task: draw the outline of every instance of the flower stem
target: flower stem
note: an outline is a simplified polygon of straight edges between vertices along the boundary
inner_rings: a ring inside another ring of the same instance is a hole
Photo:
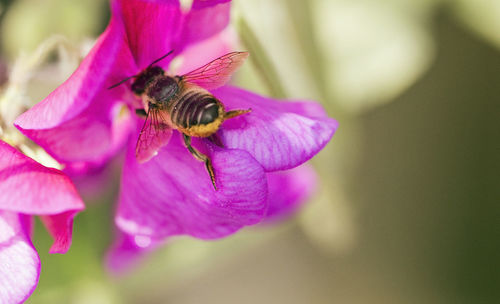
[[[237,26],[240,37],[243,43],[251,55],[250,60],[255,67],[259,75],[263,80],[272,96],[276,98],[285,98],[286,94],[282,84],[273,64],[264,49],[248,24],[241,15],[237,21]]]
[[[294,33],[299,39],[300,42],[299,47],[307,62],[308,73],[314,80],[321,98],[324,102],[329,101],[331,97],[328,92],[325,74],[325,67],[323,55],[318,48],[318,44],[315,38],[315,31],[311,5],[312,1],[294,0],[290,0],[286,1],[283,1],[291,21],[293,19],[292,25]]]

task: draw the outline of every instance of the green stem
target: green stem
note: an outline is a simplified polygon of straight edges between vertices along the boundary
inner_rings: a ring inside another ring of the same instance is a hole
[[[273,64],[269,57],[267,56],[266,52],[262,46],[246,21],[241,16],[237,21],[237,26],[240,37],[243,43],[251,55],[250,58],[259,75],[263,80],[272,96],[276,98],[285,98],[286,94],[279,77]]]

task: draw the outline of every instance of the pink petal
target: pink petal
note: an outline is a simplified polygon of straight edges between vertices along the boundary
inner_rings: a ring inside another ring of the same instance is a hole
[[[121,230],[134,236],[143,236],[144,246],[148,245],[145,240],[156,241],[171,235],[185,234],[204,239],[211,239],[226,236],[247,225],[255,224],[261,220],[267,208],[267,187],[264,170],[246,151],[210,147],[206,152],[212,159],[218,190],[215,192],[203,163],[196,160],[187,150],[182,143],[178,132],[174,132],[169,144],[160,150],[157,156],[142,165],[137,164],[131,144],[122,175],[120,199],[116,223]]]
[[[56,214],[67,211],[79,211],[83,209],[84,205],[70,179],[60,171],[52,168],[47,168],[30,158],[24,155],[9,145],[0,140],[0,210],[6,210],[29,214]]]
[[[71,169],[79,167],[87,167],[91,164],[96,166],[100,166],[117,152],[123,145],[128,138],[130,131],[132,121],[129,114],[120,118],[116,110],[120,108],[122,104],[114,104],[108,101],[113,99],[98,96],[89,107],[77,116],[55,127],[43,130],[37,129],[21,129],[22,132],[42,147],[59,162],[69,164]]]
[[[175,54],[179,54],[185,47],[213,36],[220,32],[228,25],[230,17],[230,5],[229,0],[207,1],[194,0],[191,10],[184,14],[181,10],[179,2],[175,0],[154,1],[134,0],[118,0],[113,9],[114,13],[123,17],[129,44],[137,66],[142,69],[171,50],[175,50]],[[170,56],[158,64],[166,67],[174,56]]]
[[[179,53],[182,49],[176,45],[182,28],[183,16],[181,11],[179,2],[174,0],[155,1],[133,0],[118,0],[113,8],[114,13],[123,17],[130,48],[135,59],[137,65],[141,70],[152,62],[174,49]],[[172,58],[172,56],[162,61],[162,65],[167,65]]]
[[[227,28],[227,29],[209,38],[191,45],[182,51],[181,58],[181,64],[179,68],[175,73],[178,75],[182,75],[202,66],[215,59],[234,50],[233,48],[237,43],[236,34],[232,28]]]
[[[230,10],[231,4],[229,0],[222,1],[220,0],[214,1],[194,0],[190,11],[186,14],[181,39],[182,43],[186,44],[191,44],[208,38],[220,32],[229,24],[230,16]]]
[[[118,135],[119,131],[113,129],[115,102],[121,99],[126,90],[124,86],[106,90],[110,86],[137,71],[127,45],[122,24],[120,18],[113,18],[105,32],[101,35],[96,44],[72,76],[42,101],[16,119],[15,124],[24,134],[31,138],[44,148],[59,161],[95,161],[103,158],[123,139]]]
[[[106,255],[106,265],[111,272],[115,274],[120,274],[130,269],[140,262],[154,247],[141,248],[138,244],[142,244],[141,238],[146,238],[143,236],[136,236],[136,237],[120,232],[119,231],[114,243]]]
[[[221,129],[218,133],[226,147],[244,150],[248,152],[268,171],[283,170],[292,168],[301,164],[315,155],[327,144],[333,135],[338,125],[336,121],[328,117],[320,105],[314,102],[287,102],[261,96],[238,88],[226,86],[212,91],[226,106],[226,110],[239,109],[252,109],[251,113],[227,120],[223,124]]]
[[[102,35],[92,50],[74,74],[62,85],[41,102],[18,118],[15,122],[16,126],[27,136],[35,141],[60,162],[71,163],[79,162],[78,166],[86,166],[90,163],[98,166],[104,162],[119,149],[125,138],[128,131],[127,124],[116,124],[115,110],[117,101],[132,96],[126,85],[107,90],[108,87],[138,72],[137,65],[144,67],[174,48],[179,53],[188,41],[179,35],[183,27],[184,18],[177,1],[150,1],[128,0],[113,2],[113,17],[107,29]],[[193,8],[193,13],[201,18],[213,11],[208,8]],[[202,21],[192,17],[187,17],[186,26],[190,27]],[[212,23],[214,30],[205,35],[214,34],[220,30],[221,24]],[[212,9],[218,10],[227,4],[220,4]],[[161,62],[166,65],[173,56]],[[228,15],[228,8],[219,13]]]
[[[102,200],[102,196],[109,194],[109,189],[115,185],[116,181],[116,173],[123,164],[124,153],[120,153],[119,156],[115,157],[103,166],[84,168],[84,174],[82,174],[80,170],[75,174],[71,174],[74,172],[68,172],[67,168],[65,168],[65,172],[72,180],[78,192],[83,197],[91,203],[94,202],[98,203]]]
[[[230,4],[228,3],[232,1],[230,0],[193,0],[192,7],[193,10],[197,10],[211,7],[216,6],[219,4],[223,4],[225,3]]]
[[[47,215],[43,219],[49,231],[56,240],[50,252],[63,253],[67,251],[71,243],[72,220],[76,213],[84,209],[84,205],[70,179],[59,170],[45,167],[32,159],[24,155],[4,142],[0,141],[0,209],[28,214]]]
[[[269,192],[268,198],[269,202],[269,208],[266,217],[268,219],[280,219],[289,215],[298,209],[312,194],[316,187],[317,176],[313,168],[310,165],[304,164],[300,166],[286,171],[278,171],[267,173],[267,177]]]
[[[29,217],[12,212],[0,211],[0,303],[23,303],[31,294],[37,285],[40,272],[40,261],[38,255],[29,238]]]
[[[46,216],[42,216],[41,219],[47,229],[53,238],[54,238],[54,242],[49,251],[49,253],[66,253],[69,249],[71,245],[72,237],[73,220],[77,212],[75,211],[68,211],[60,214]]]
[[[135,68],[131,59],[123,32],[123,27],[117,18],[111,20],[107,29],[99,38],[96,44],[82,62],[76,71],[60,86],[47,97],[28,111],[18,117],[15,123],[21,129],[33,129],[40,130],[53,128],[77,116],[91,104],[99,93],[104,92],[108,94],[101,100],[112,99],[114,94],[116,100],[119,95],[117,90],[105,90],[114,83],[108,79],[115,74],[127,76],[130,71],[135,72]],[[116,79],[121,80],[118,76]]]

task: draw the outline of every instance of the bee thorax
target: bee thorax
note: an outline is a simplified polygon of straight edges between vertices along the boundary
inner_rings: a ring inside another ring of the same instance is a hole
[[[169,101],[176,95],[179,90],[179,86],[173,77],[163,76],[162,77],[158,77],[147,87],[146,92],[147,96],[154,100],[157,103],[165,104]]]

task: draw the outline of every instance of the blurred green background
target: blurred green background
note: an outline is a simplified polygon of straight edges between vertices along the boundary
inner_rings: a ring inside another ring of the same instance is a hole
[[[238,75],[238,85],[272,96],[318,100],[341,125],[330,144],[312,162],[321,178],[318,191],[299,213],[283,223],[251,227],[223,240],[209,243],[182,237],[154,253],[135,270],[121,276],[110,276],[103,267],[103,257],[112,239],[113,227],[112,217],[119,173],[112,168],[102,180],[108,180],[102,193],[85,197],[89,208],[75,219],[73,246],[67,255],[47,255],[52,240],[38,222],[34,241],[43,261],[40,283],[27,303],[497,303],[500,299],[500,140],[500,1],[390,0],[273,0],[234,1],[232,25],[239,35],[244,48],[251,51],[251,60]],[[9,69],[20,56],[32,54],[41,43],[58,33],[67,39],[33,69],[26,87],[27,97],[34,102],[41,100],[76,68],[78,61],[106,25],[109,16],[108,1],[19,0],[1,2],[1,60]]]

